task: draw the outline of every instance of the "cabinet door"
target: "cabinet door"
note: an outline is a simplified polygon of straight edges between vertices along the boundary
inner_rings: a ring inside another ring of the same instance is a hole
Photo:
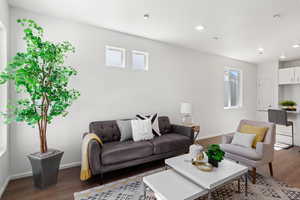
[[[294,68],[295,72],[295,83],[300,83],[300,67],[296,67]]]
[[[287,68],[283,69],[280,69],[279,72],[279,84],[290,84],[295,83],[295,72],[294,68]]]

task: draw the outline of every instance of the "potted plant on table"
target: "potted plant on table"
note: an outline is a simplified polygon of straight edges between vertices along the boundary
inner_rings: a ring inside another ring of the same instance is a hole
[[[284,100],[286,101],[282,101],[279,103],[282,107],[282,109],[289,111],[295,111],[297,110],[296,105],[297,105],[296,102],[289,100]]]
[[[80,95],[78,91],[68,88],[69,78],[77,74],[76,70],[69,66],[64,65],[65,58],[69,52],[74,53],[75,51],[74,47],[68,42],[54,43],[43,39],[43,28],[30,19],[20,19],[16,21],[24,28],[24,36],[23,38],[26,43],[26,51],[17,53],[13,58],[4,71],[0,73],[0,85],[10,81],[15,87],[16,92],[20,94],[15,103],[10,103],[6,112],[2,114],[8,123],[13,121],[26,123],[30,126],[38,125],[40,144],[40,152],[35,153],[28,155],[32,168],[35,187],[44,188],[57,182],[58,171],[63,152],[59,150],[52,149],[48,149],[47,142],[47,126],[56,116],[67,116],[67,110],[75,99]]]
[[[225,152],[221,150],[219,145],[217,144],[211,144],[213,145],[209,145],[208,150],[206,152],[208,158],[208,162],[214,166],[214,167],[218,167],[218,163],[222,161],[225,154]]]

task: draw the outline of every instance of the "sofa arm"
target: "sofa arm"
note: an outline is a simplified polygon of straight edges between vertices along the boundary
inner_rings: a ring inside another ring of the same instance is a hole
[[[100,160],[101,154],[101,147],[99,143],[95,140],[91,140],[89,143],[88,148],[88,156],[89,164],[91,171],[93,175],[99,174],[101,171],[101,158]]]
[[[234,133],[230,133],[230,134],[223,135],[222,138],[222,144],[230,144],[232,142],[233,136]]]
[[[173,132],[179,134],[189,137],[191,140],[193,144],[194,141],[194,134],[193,129],[194,128],[181,125],[177,125],[173,124],[171,126]]]
[[[267,160],[271,161],[273,160],[274,150],[274,145],[270,144],[266,144],[261,142],[257,142],[256,147],[256,152],[261,156],[262,156],[263,159],[269,159]]]

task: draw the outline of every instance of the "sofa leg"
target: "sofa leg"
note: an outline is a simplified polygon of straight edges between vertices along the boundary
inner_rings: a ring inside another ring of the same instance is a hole
[[[252,183],[255,184],[256,184],[256,168],[253,168],[252,173]]]
[[[104,183],[103,178],[103,173],[100,173],[100,184],[102,185]]]
[[[269,165],[270,174],[273,178],[273,171],[272,162],[270,162]]]

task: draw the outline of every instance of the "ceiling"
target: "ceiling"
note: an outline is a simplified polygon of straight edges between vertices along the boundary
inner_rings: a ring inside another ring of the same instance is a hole
[[[294,43],[300,43],[300,0],[183,0],[8,0],[12,6],[19,7],[36,12],[58,17],[66,18],[109,29],[157,40],[206,52],[229,57],[254,63],[258,63],[271,60],[278,60],[280,55],[284,53],[288,59],[300,58],[300,48],[291,48]],[[206,28],[202,31],[196,31],[194,27],[201,24]],[[142,16],[147,13],[151,16],[147,21]],[[264,54],[258,53],[258,48],[264,48]],[[281,18],[273,18],[274,14],[280,14]],[[219,36],[218,40],[212,39]]]

